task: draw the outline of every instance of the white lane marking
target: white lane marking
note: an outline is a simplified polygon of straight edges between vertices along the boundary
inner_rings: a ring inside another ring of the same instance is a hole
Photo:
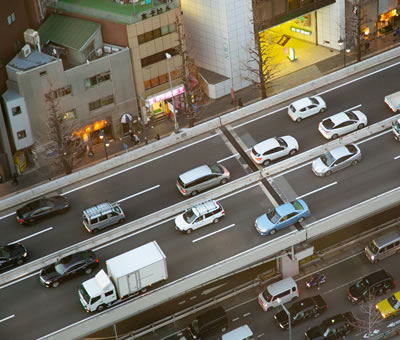
[[[45,232],[49,231],[53,229],[53,227],[49,227],[49,228],[43,230],[36,233],[30,235],[21,239],[14,241],[11,243],[10,244],[18,243],[19,242],[33,237]]]
[[[400,158],[400,154],[399,156],[394,157],[395,160],[399,158]]]
[[[156,189],[160,187],[160,185],[156,185],[152,187],[144,190],[140,192],[134,194],[126,197],[117,201],[119,203],[120,203],[131,198],[135,197],[152,190]]]
[[[234,154],[232,155],[217,161],[217,164],[221,163],[229,159],[239,156],[239,154],[235,153],[237,154]]]
[[[197,298],[197,296],[193,296],[189,298],[189,300],[193,300]]]
[[[179,301],[178,305],[181,305],[187,302],[184,300],[180,302]]]
[[[380,134],[376,134],[360,141],[354,144],[358,145],[369,141],[379,137],[392,131],[390,130],[392,129],[390,129],[379,133]]]
[[[246,312],[248,313],[243,314],[243,317],[246,317],[252,314],[250,312]]]
[[[287,170],[271,177],[273,179],[275,179],[281,176],[283,176],[289,173],[297,170],[301,168],[312,164],[313,160],[310,161],[295,167]]]
[[[285,107],[275,110],[271,112],[269,112],[259,117],[257,117],[243,123],[237,125],[232,128],[235,129],[245,125],[253,122],[263,118],[270,115],[275,114],[277,112],[284,110],[288,108],[288,106],[285,106]]]
[[[203,236],[199,238],[192,240],[192,243],[194,243],[218,233],[233,227],[236,225],[234,224],[232,224],[228,226],[211,233]]]
[[[239,319],[239,317],[235,317],[237,318],[232,319],[232,322],[238,321]]]
[[[257,338],[263,337],[264,335],[264,333],[260,333],[262,334],[257,335]]]
[[[337,184],[336,180],[335,182],[331,183],[327,185],[317,189],[310,192],[297,197],[297,199],[302,198],[303,198],[310,195],[325,189],[329,187]]]
[[[0,220],[8,217],[16,214],[17,213],[14,212],[10,213],[6,215],[0,217]]]
[[[78,187],[65,192],[60,195],[64,195],[63,196],[79,190],[97,183],[107,179],[118,175],[151,162],[162,158],[174,153],[182,150],[189,147],[215,137],[219,135],[218,133],[212,135],[195,142],[189,144],[176,149],[170,151],[166,153],[143,162],[132,166],[128,168],[115,172],[107,176],[98,179],[81,186]]]
[[[34,277],[32,276],[36,276],[40,274],[40,271],[36,271],[38,272],[32,273],[30,274],[21,278],[8,283],[9,284],[2,285],[0,288],[1,289],[2,289],[17,283],[29,278]]]
[[[233,193],[227,195],[220,198],[218,199],[221,200],[228,198],[244,191],[252,188],[259,185],[259,183],[254,183],[256,184],[253,184],[238,191],[236,191]]]
[[[14,313],[13,315],[11,315],[5,318],[1,319],[0,318],[0,323],[8,320],[15,317]]]

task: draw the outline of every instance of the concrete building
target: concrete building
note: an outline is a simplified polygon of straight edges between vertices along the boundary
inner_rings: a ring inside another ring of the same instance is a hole
[[[7,65],[8,89],[3,96],[13,143],[16,151],[23,151],[28,160],[35,161],[39,167],[51,161],[55,151],[49,138],[48,129],[49,102],[45,95],[50,94],[56,105],[56,109],[60,119],[70,126],[70,132],[81,136],[85,142],[98,142],[101,129],[108,139],[117,138],[122,135],[121,116],[127,112],[137,113],[136,93],[132,74],[130,53],[128,48],[103,43],[100,24],[66,16],[54,14],[49,16],[39,29],[41,51],[37,50],[35,45],[25,45],[19,54]],[[37,36],[35,31],[28,31],[27,42],[31,35]]]
[[[143,2],[134,2],[126,0],[115,1],[107,0],[96,2],[96,6],[92,6],[89,2],[80,0],[72,1],[59,0],[49,4],[48,9],[55,12],[61,12],[65,15],[71,16],[100,23],[102,27],[102,34],[105,43],[129,47],[130,49],[132,63],[131,68],[134,75],[135,84],[142,120],[145,124],[149,122],[154,122],[160,119],[173,118],[170,114],[172,107],[172,93],[174,94],[176,107],[183,105],[184,100],[183,96],[185,89],[181,80],[180,74],[182,62],[182,58],[175,49],[179,45],[177,22],[182,21],[179,0],[154,0]],[[169,83],[168,61],[170,65],[172,82],[172,92]],[[166,53],[171,54],[171,60],[167,60]]]

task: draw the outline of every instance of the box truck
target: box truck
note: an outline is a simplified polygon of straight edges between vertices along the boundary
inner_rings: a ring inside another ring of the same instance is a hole
[[[388,95],[384,97],[384,101],[390,108],[393,112],[400,112],[400,91],[392,94]]]
[[[84,309],[88,312],[101,311],[108,307],[115,305],[142,292],[146,291],[149,286],[163,280],[166,280],[168,276],[167,272],[166,257],[156,241],[151,242],[129,251],[106,261],[107,274],[103,269],[99,271],[94,278],[88,280],[82,283],[78,291],[80,301]]]

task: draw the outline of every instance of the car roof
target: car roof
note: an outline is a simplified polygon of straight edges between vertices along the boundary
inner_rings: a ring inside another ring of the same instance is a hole
[[[330,119],[333,122],[335,126],[343,122],[348,121],[349,121],[349,117],[344,113],[346,112],[340,112],[326,119]]]
[[[195,205],[193,208],[193,209],[197,214],[197,216],[199,216],[215,210],[219,208],[219,205],[217,201],[213,200],[208,200]]]
[[[74,263],[88,258],[93,254],[94,254],[92,251],[88,250],[84,251],[81,251],[67,256],[59,260],[64,264],[67,265],[70,265]]]
[[[188,183],[201,177],[211,174],[212,172],[211,168],[207,165],[203,165],[183,173],[179,176],[183,183]]]
[[[276,212],[280,215],[282,216],[296,211],[298,211],[294,208],[293,203],[297,201],[298,202],[303,206],[304,210],[306,209],[305,204],[302,200],[299,199],[293,202],[288,202],[281,205],[275,208]]]
[[[261,153],[279,146],[280,145],[278,141],[277,142],[276,137],[272,137],[259,143],[254,146],[254,148],[257,152]]]
[[[307,106],[312,104],[312,103],[309,97],[305,97],[305,98],[300,99],[296,101],[291,104],[292,105],[297,109],[299,109]]]
[[[346,146],[340,146],[330,151],[330,155],[331,154],[333,158],[337,159],[344,156],[351,154],[352,154],[347,148]]]

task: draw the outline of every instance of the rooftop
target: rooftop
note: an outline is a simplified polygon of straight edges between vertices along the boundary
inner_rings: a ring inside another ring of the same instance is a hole
[[[143,20],[149,17],[154,16],[175,8],[179,8],[180,4],[179,0],[152,0],[140,1],[133,3],[129,2],[133,0],[60,0],[54,1],[54,0],[49,3],[48,7],[82,15],[99,18],[124,24],[132,24]]]
[[[57,59],[53,57],[44,53],[38,52],[34,50],[32,50],[31,54],[30,54],[26,57],[22,56],[20,53],[15,56],[8,64],[8,65],[17,69],[21,71],[27,71],[46,64],[55,60]]]

